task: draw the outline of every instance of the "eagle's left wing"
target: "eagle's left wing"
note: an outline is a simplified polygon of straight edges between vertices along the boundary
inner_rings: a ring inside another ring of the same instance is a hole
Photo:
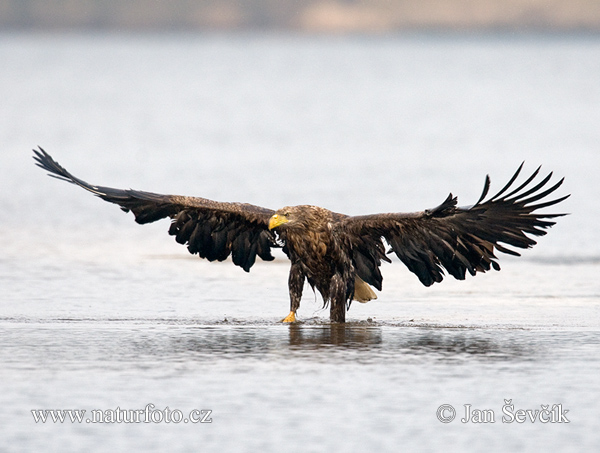
[[[216,260],[223,261],[231,254],[233,263],[248,271],[255,261],[257,255],[264,260],[273,260],[270,247],[277,247],[274,234],[268,228],[269,219],[276,211],[245,203],[227,203],[214,201],[203,198],[172,195],[166,195],[134,190],[124,190],[92,185],[74,176],[55,161],[42,149],[34,150],[37,165],[50,172],[50,176],[75,184],[92,193],[106,201],[117,204],[126,212],[132,211],[136,221],[141,224],[148,223],[167,217],[172,219],[169,234],[175,236],[176,241],[181,244],[187,244],[189,252],[211,261]]]
[[[382,237],[387,242],[399,258],[426,286],[442,281],[444,269],[457,279],[464,279],[467,271],[472,275],[492,269],[500,270],[494,251],[520,256],[508,246],[525,249],[534,246],[537,242],[529,236],[541,236],[546,234],[545,229],[556,223],[548,220],[566,214],[547,214],[535,212],[539,209],[554,205],[566,199],[569,195],[547,201],[538,202],[557,190],[563,182],[564,178],[547,189],[552,173],[537,183],[533,182],[539,172],[540,167],[524,182],[508,193],[522,170],[522,163],[507,185],[495,195],[484,201],[490,187],[490,178],[486,177],[483,193],[477,203],[470,207],[457,207],[457,198],[450,195],[442,204],[435,208],[415,213],[396,213],[349,217],[343,220],[343,226],[349,235],[353,244],[355,267],[361,279],[381,290],[380,261],[386,259]]]

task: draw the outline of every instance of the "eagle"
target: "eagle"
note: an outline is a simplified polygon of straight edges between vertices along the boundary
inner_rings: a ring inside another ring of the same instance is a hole
[[[464,280],[467,272],[473,276],[491,269],[500,270],[495,252],[520,256],[513,248],[528,249],[537,243],[531,236],[543,236],[555,222],[550,219],[565,215],[536,212],[565,200],[569,195],[548,199],[563,183],[564,178],[549,186],[552,174],[539,178],[540,166],[525,181],[514,187],[523,167],[523,162],[508,182],[498,193],[486,199],[490,186],[490,177],[486,176],[482,194],[476,203],[468,207],[457,207],[457,198],[451,194],[437,207],[414,213],[391,213],[351,216],[310,205],[286,206],[276,211],[246,203],[213,201],[206,198],[160,194],[130,189],[126,190],[92,185],[72,175],[40,147],[33,152],[36,164],[54,177],[79,186],[106,201],[119,205],[123,211],[134,213],[136,223],[144,224],[168,217],[171,221],[168,233],[179,243],[187,246],[189,252],[211,261],[223,261],[231,256],[232,263],[248,272],[255,263],[257,256],[266,261],[273,261],[272,249],[280,247],[291,262],[288,282],[291,311],[281,322],[295,322],[306,281],[321,294],[326,308],[329,304],[331,322],[343,323],[352,301],[366,302],[377,297],[373,289],[382,290],[381,263],[391,261],[388,255],[394,253],[425,287],[442,281],[446,272],[458,280]]]

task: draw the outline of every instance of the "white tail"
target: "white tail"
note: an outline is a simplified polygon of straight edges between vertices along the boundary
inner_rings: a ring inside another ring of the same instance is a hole
[[[361,279],[355,275],[355,286],[354,295],[353,299],[361,303],[365,303],[371,300],[377,299],[377,296],[369,285]]]

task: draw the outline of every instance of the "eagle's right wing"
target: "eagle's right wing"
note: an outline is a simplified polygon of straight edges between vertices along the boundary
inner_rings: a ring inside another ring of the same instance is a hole
[[[224,261],[230,254],[234,263],[248,272],[258,256],[264,260],[269,261],[275,259],[271,254],[271,247],[277,247],[274,234],[268,228],[268,221],[275,211],[246,203],[232,203],[218,202],[198,197],[166,195],[134,190],[124,190],[92,185],[72,175],[52,158],[47,152],[40,148],[34,151],[36,164],[40,167],[50,172],[50,176],[75,184],[92,193],[106,201],[117,204],[126,212],[133,212],[136,222],[141,224],[148,223],[167,217],[172,218],[169,234],[174,236],[178,243],[187,245],[189,252],[212,261]]]

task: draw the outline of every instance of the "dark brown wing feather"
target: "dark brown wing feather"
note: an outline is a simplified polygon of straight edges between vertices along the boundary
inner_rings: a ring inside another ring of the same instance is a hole
[[[442,281],[444,269],[457,279],[464,279],[467,271],[472,275],[492,269],[500,270],[494,251],[520,256],[508,246],[525,249],[537,244],[530,236],[541,236],[546,234],[545,230],[556,223],[548,220],[565,214],[544,214],[535,212],[539,209],[554,205],[566,199],[569,195],[535,204],[557,190],[563,182],[564,178],[547,188],[552,172],[538,183],[533,182],[540,171],[540,167],[523,183],[508,193],[522,170],[522,163],[512,178],[497,194],[485,201],[491,181],[486,177],[483,193],[477,203],[470,207],[457,207],[457,198],[450,194],[446,200],[436,208],[410,214],[396,213],[349,217],[343,221],[343,226],[351,236],[355,247],[361,252],[357,269],[360,278],[378,288],[381,288],[381,275],[378,268],[381,260],[385,258],[381,238],[385,239],[399,258],[426,286]]]
[[[243,203],[224,203],[201,198],[158,194],[134,190],[124,190],[92,185],[74,176],[56,162],[42,149],[34,150],[36,163],[40,167],[50,172],[50,176],[75,184],[96,195],[106,201],[117,204],[126,212],[132,211],[136,221],[141,224],[148,223],[167,217],[172,219],[169,234],[174,236],[178,243],[187,244],[189,252],[211,260],[225,260],[231,253],[233,262],[247,271],[254,263],[257,255],[263,259],[269,261],[274,259],[271,253],[271,247],[276,247],[274,234],[268,230],[269,218],[274,214],[273,210]]]

